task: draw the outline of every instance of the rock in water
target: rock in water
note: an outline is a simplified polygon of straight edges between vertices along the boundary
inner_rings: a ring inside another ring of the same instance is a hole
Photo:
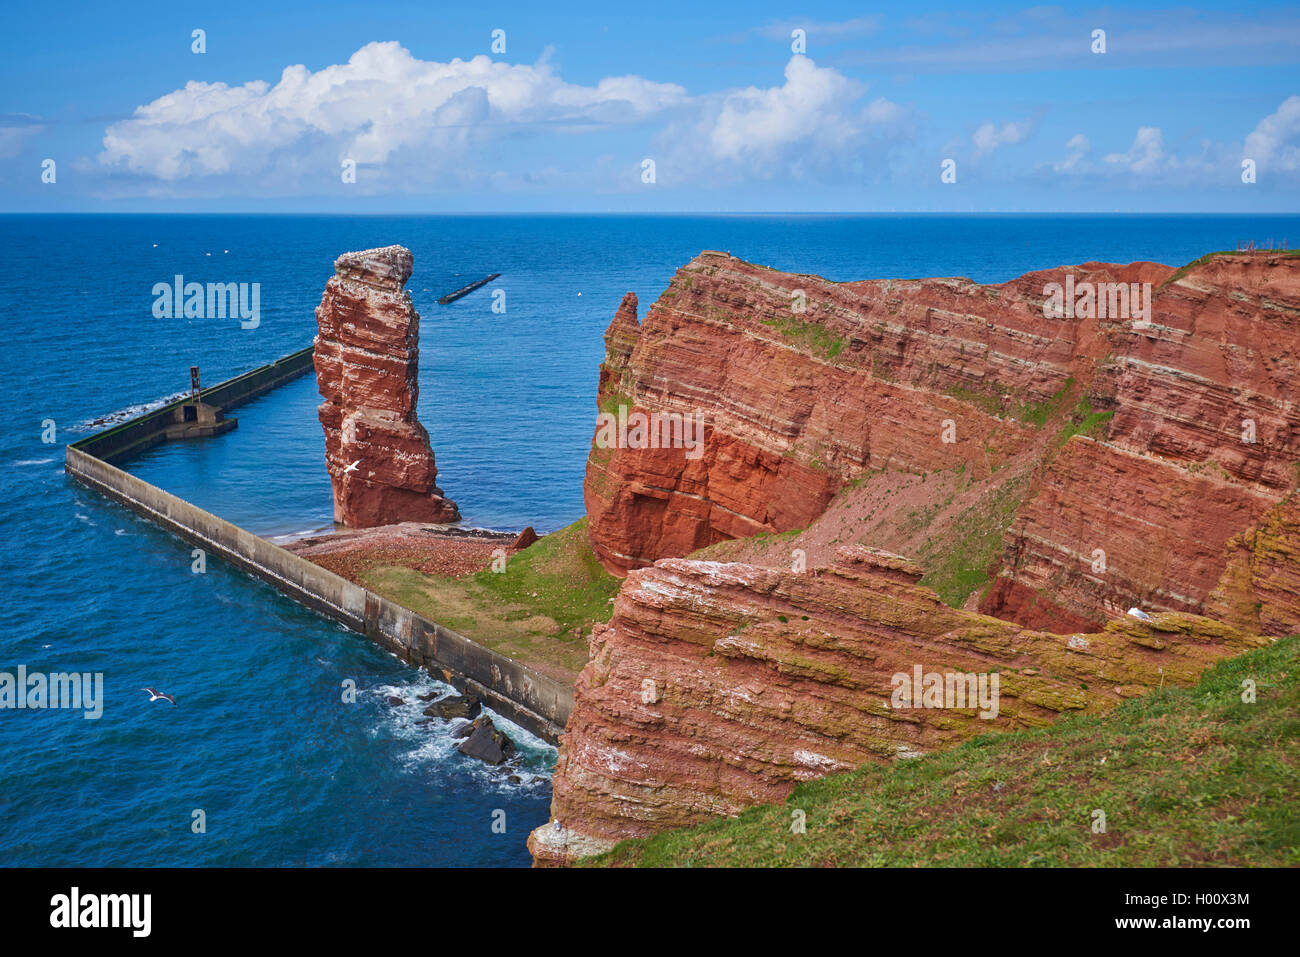
[[[404,286],[412,271],[413,256],[405,247],[393,246],[340,255],[316,313],[319,332],[315,340],[314,360],[319,390],[325,400],[317,409],[326,436],[326,459],[333,489],[334,520],[355,529],[405,521],[454,522],[460,518],[456,504],[445,497],[435,483],[437,470],[427,434],[417,419],[419,317]]]
[[[471,725],[472,729],[458,747],[458,751],[465,755],[477,758],[491,765],[499,765],[517,753],[517,749],[506,735],[496,729],[490,718],[483,716],[476,719]]]
[[[454,695],[435,702],[428,706],[423,713],[431,717],[447,719],[456,718],[474,718],[478,716],[482,707],[480,699],[476,696],[471,694]]]

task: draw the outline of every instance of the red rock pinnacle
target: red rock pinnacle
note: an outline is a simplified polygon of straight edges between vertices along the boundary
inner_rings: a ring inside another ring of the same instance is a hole
[[[356,529],[405,521],[450,522],[459,520],[458,509],[435,484],[437,470],[427,434],[417,419],[419,317],[404,286],[412,271],[413,257],[408,249],[397,245],[340,255],[316,313],[318,325],[314,356],[319,391],[325,400],[317,409],[326,436],[326,458],[333,488],[334,520]]]

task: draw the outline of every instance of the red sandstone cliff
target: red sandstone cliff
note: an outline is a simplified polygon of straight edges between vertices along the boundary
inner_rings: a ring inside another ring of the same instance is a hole
[[[1062,618],[1101,621],[1138,602],[1149,608],[1201,612],[1227,567],[1229,541],[1249,531],[1296,486],[1300,438],[1300,259],[1282,254],[1221,255],[1191,267],[1157,291],[1150,329],[1114,328],[1112,353],[1100,366],[1089,391],[1094,405],[1115,413],[1101,439],[1073,438],[1047,469],[1036,496],[1029,500],[1008,535],[999,579],[981,602],[982,611],[1044,627]],[[1262,623],[1267,634],[1282,635],[1300,629],[1300,616],[1292,613]],[[1105,570],[1093,570],[1096,549],[1105,552]]]
[[[1264,643],[1217,621],[1187,615],[1163,614],[1149,625],[1128,618],[1095,634],[1053,635],[945,606],[932,591],[915,584],[921,569],[901,557],[856,546],[842,549],[835,565],[802,573],[751,565],[670,558],[628,574],[609,625],[595,627],[590,640],[592,659],[580,676],[554,779],[553,816],[562,826],[545,825],[532,833],[528,844],[538,864],[562,864],[607,849],[617,841],[785,800],[797,782],[873,762],[913,757],[985,732],[1039,726],[1068,711],[1096,712],[1160,684],[1189,684],[1211,661]],[[999,673],[997,716],[982,719],[977,708],[899,708],[893,706],[894,674],[911,675],[918,665],[926,672]]]
[[[1023,474],[1029,486],[981,608],[1035,628],[1092,629],[1134,604],[1200,613],[1226,567],[1227,540],[1246,531],[1295,486],[1300,450],[1300,408],[1295,395],[1300,348],[1300,259],[1279,254],[1221,255],[1179,271],[1152,263],[1084,265],[1037,272],[992,287],[957,279],[839,283],[767,269],[707,251],[681,269],[640,325],[635,297],[626,297],[607,333],[598,407],[699,415],[706,424],[703,454],[692,460],[683,448],[592,448],[584,487],[593,548],[604,565],[617,573],[729,539],[809,527],[848,484],[884,473],[920,475],[957,469],[989,485]],[[1119,318],[1044,318],[1045,287],[1070,275],[1074,282],[1152,283],[1150,327]],[[1100,440],[1077,436],[1060,446],[1063,416],[1080,399],[1114,416]],[[867,536],[847,539],[889,546],[908,518],[901,509]]]
[[[1300,410],[1295,387],[1300,356],[1300,258],[1277,254],[1221,255],[1177,271],[1154,264],[1068,266],[988,287],[957,279],[839,283],[763,269],[719,253],[705,253],[682,268],[640,324],[630,295],[607,330],[599,409],[700,415],[707,424],[703,454],[691,459],[683,448],[592,447],[585,484],[592,547],[608,569],[628,573],[609,624],[595,628],[554,778],[553,825],[537,829],[528,842],[537,863],[565,863],[635,837],[784,799],[799,779],[942,748],[988,729],[1034,726],[1069,710],[1099,711],[1155,685],[1191,683],[1211,661],[1300,629]],[[906,541],[941,562],[990,503],[1010,512],[979,608],[997,617],[951,608],[917,582],[924,570],[912,560],[863,547]],[[1000,675],[999,716],[984,721],[971,710],[890,708],[891,677],[916,668]],[[1067,276],[1082,282],[1151,282],[1154,291],[1149,327],[1116,317],[1044,318],[1044,287]],[[753,556],[746,564],[679,558],[706,545]],[[824,563],[809,573],[789,563],[795,547]],[[1158,614],[1150,625],[1122,615],[1134,603]],[[1098,429],[1070,437],[1084,413]],[[788,529],[791,536],[728,541]]]
[[[875,469],[936,470],[966,464],[984,474],[1030,446],[1037,430],[1013,417],[1016,406],[1046,402],[1072,379],[1086,376],[1110,346],[1096,320],[1042,318],[1043,285],[1061,279],[1066,269],[1032,273],[1002,285],[986,287],[961,278],[834,283],[815,276],[786,274],[707,251],[679,270],[640,326],[636,322],[636,298],[626,297],[606,335],[607,355],[601,370],[598,404],[602,411],[627,408],[700,415],[708,422],[703,456],[692,462],[682,449],[592,449],[584,488],[592,544],[604,566],[618,573],[722,540],[806,526],[847,482]],[[1091,263],[1071,269],[1079,281],[1160,281],[1173,270],[1150,262],[1121,266]],[[954,421],[953,442],[944,442],[944,422]]]
[[[326,436],[326,458],[333,488],[335,522],[358,528],[408,521],[453,522],[460,518],[455,503],[443,497],[435,482],[437,472],[427,433],[417,419],[419,317],[404,286],[412,271],[413,256],[400,245],[340,255],[316,313],[318,325],[314,356],[319,391],[325,400],[317,410]]]

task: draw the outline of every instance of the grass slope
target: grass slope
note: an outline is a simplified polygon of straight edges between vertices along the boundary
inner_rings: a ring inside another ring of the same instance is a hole
[[[380,566],[364,574],[362,585],[475,640],[553,676],[573,680],[588,660],[586,636],[594,622],[608,622],[621,580],[605,571],[594,557],[587,538],[587,518],[546,536],[510,558],[503,573],[487,570],[460,578],[429,574],[399,566]]]
[[[757,807],[737,817],[622,844],[588,863],[597,866],[1073,866],[1300,865],[1300,636],[1219,663],[1192,689],[1163,689],[1100,716],[1066,718],[1043,730],[984,735],[950,751],[890,765],[875,765],[799,785],[785,805]],[[1241,701],[1246,678],[1255,681],[1257,703]],[[791,833],[796,810],[806,813],[806,834]],[[1094,834],[1094,810],[1106,813],[1106,832]]]

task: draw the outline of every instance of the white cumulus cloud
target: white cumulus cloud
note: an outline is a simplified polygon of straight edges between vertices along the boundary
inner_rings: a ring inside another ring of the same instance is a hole
[[[1244,158],[1254,159],[1264,169],[1293,170],[1300,168],[1300,148],[1295,141],[1300,139],[1300,96],[1292,95],[1279,106],[1278,110],[1262,119],[1253,131],[1246,137],[1244,145]]]
[[[1167,156],[1165,152],[1162,132],[1159,127],[1139,127],[1132,144],[1127,152],[1107,154],[1103,161],[1139,174],[1158,172],[1171,164],[1176,165],[1176,158]]]
[[[1081,133],[1073,136],[1066,144],[1067,156],[1063,160],[1052,163],[1052,168],[1057,172],[1065,172],[1076,168],[1090,152],[1091,144],[1086,136]]]
[[[862,105],[867,86],[827,67],[819,67],[807,56],[796,54],[787,61],[782,85],[763,88],[751,86],[697,99],[697,116],[687,128],[670,127],[660,139],[670,155],[669,169],[679,178],[719,181],[787,175],[795,179],[831,180],[870,159],[880,141],[898,135],[906,127],[907,111],[881,96]]]
[[[985,122],[976,129],[972,137],[972,141],[975,147],[975,157],[988,155],[1003,145],[1014,145],[1023,141],[1028,135],[1032,127],[1031,121],[1026,120],[1019,122],[1008,122],[999,127],[991,122]]]
[[[630,76],[604,78],[592,87],[564,82],[544,60],[532,65],[507,64],[484,55],[444,63],[417,59],[397,42],[374,42],[361,47],[347,62],[312,71],[301,65],[287,67],[275,85],[256,80],[239,86],[194,81],[137,109],[131,117],[108,127],[98,159],[102,166],[172,182],[198,177],[256,177],[274,173],[299,175],[307,169],[336,174],[341,160],[350,158],[360,164],[386,164],[405,159],[404,172],[434,172],[456,167],[467,150],[506,132],[543,125],[567,129],[634,123],[688,101],[683,87]]]

